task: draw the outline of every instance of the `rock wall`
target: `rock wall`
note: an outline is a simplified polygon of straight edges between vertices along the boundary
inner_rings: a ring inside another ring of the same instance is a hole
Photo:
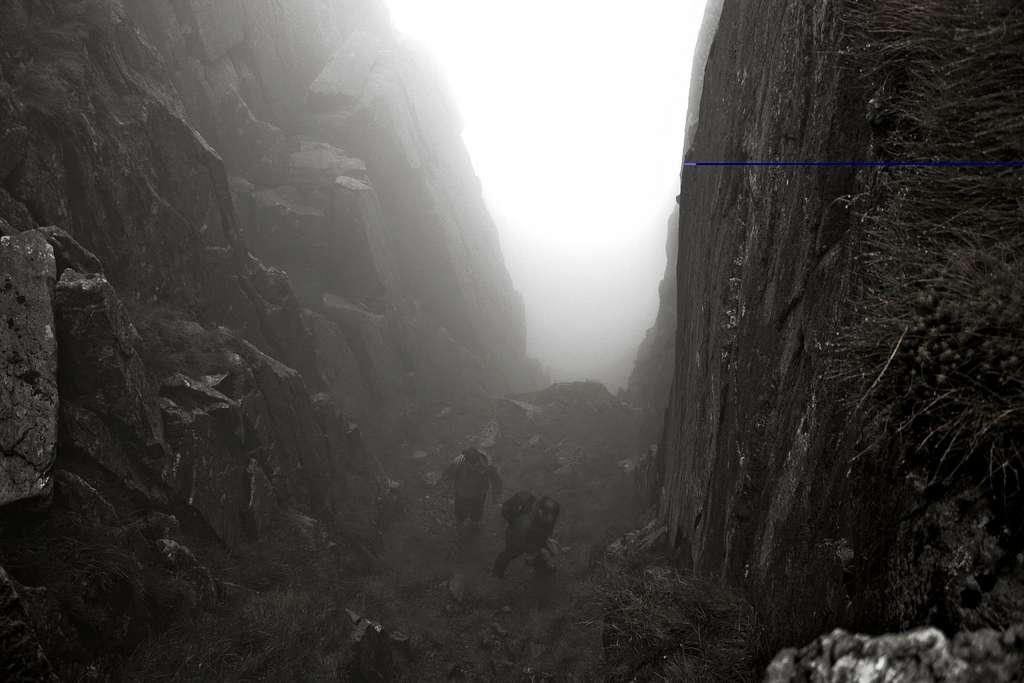
[[[374,411],[395,412],[408,394],[443,404],[472,393],[533,389],[541,380],[534,364],[526,360],[524,311],[501,256],[496,229],[484,205],[479,184],[461,138],[461,124],[440,77],[427,58],[395,37],[381,2],[271,2],[213,4],[134,0],[126,7],[170,67],[189,120],[223,156],[231,176],[232,193],[248,247],[262,260],[287,271],[302,306],[319,317],[311,332],[331,340],[345,339],[360,366],[359,381],[327,386],[334,398],[362,419]],[[338,319],[339,299],[349,312]]]
[[[436,97],[441,81],[424,59],[395,39],[382,4],[371,0],[174,0],[17,0],[0,6],[0,337],[3,342],[0,449],[0,556],[59,675],[78,677],[100,656],[130,650],[171,616],[213,607],[228,585],[212,568],[298,519],[314,518],[337,543],[342,563],[356,562],[376,540],[376,506],[383,474],[364,450],[358,419],[372,448],[386,445],[390,426],[419,406],[424,410],[535,384],[535,367],[526,357],[522,301],[513,289],[449,100]]]
[[[660,510],[674,543],[695,570],[746,589],[766,626],[769,649],[809,640],[836,627],[875,632],[933,623],[949,631],[1020,622],[1021,557],[1013,498],[966,477],[937,482],[915,467],[898,435],[874,444],[857,399],[867,388],[835,376],[837,340],[858,327],[851,301],[861,301],[863,237],[859,215],[880,199],[873,175],[850,169],[684,167],[680,205],[674,374],[658,462],[662,492]],[[706,69],[699,118],[688,161],[855,161],[876,158],[871,127],[871,60],[900,60],[908,55],[897,47],[886,57],[867,45],[861,29],[873,3],[726,0]],[[997,2],[984,6],[992,26],[1001,25],[1009,8]],[[863,367],[868,383],[882,369]],[[945,56],[932,51],[919,54],[942,62]],[[906,28],[911,37],[923,24]]]
[[[814,635],[835,625],[849,600],[843,580],[843,552],[850,542],[837,523],[839,503],[854,498],[846,483],[842,447],[843,417],[822,380],[821,344],[834,331],[849,265],[844,239],[853,223],[838,198],[857,189],[853,172],[686,167],[683,174],[680,211],[674,377],[660,453],[664,491],[661,507],[672,537],[699,571],[747,587],[777,646]],[[837,64],[843,2],[726,2],[706,68],[700,118],[688,159],[713,161],[860,158],[866,146],[866,128],[858,123],[860,109]]]
[[[675,356],[675,317],[677,297],[675,276],[679,246],[679,213],[677,205],[668,221],[667,262],[665,275],[659,285],[659,307],[655,322],[647,332],[638,350],[633,369],[628,382],[627,395],[643,413],[643,434],[653,443],[659,439],[672,380],[672,373]]]

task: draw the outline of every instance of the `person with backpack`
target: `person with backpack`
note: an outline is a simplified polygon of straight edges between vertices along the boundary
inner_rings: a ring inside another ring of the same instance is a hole
[[[505,548],[496,558],[493,570],[495,576],[502,579],[509,564],[520,555],[529,554],[533,556],[533,567],[538,574],[548,574],[554,571],[554,554],[552,534],[560,512],[559,503],[546,495],[538,499],[531,493],[522,491],[509,498],[502,506],[502,514],[507,523]]]
[[[500,499],[502,492],[502,480],[495,467],[491,465],[486,454],[473,446],[464,450],[446,469],[441,477],[441,481],[452,481],[454,485],[454,512],[456,527],[460,526],[468,519],[473,528],[478,526],[482,518],[487,495],[489,490],[495,503]]]

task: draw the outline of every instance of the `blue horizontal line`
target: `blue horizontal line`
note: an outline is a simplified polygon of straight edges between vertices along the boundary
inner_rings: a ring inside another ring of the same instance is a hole
[[[796,162],[774,161],[686,161],[683,166],[690,167],[848,167],[923,167],[956,168],[986,167],[999,168],[1024,168],[1024,161],[997,162],[973,161],[804,161]]]

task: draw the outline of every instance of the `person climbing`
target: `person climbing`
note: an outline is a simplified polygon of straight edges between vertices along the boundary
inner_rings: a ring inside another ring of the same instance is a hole
[[[502,481],[495,467],[491,465],[486,454],[473,446],[462,451],[444,471],[440,481],[453,481],[455,494],[454,511],[456,526],[461,526],[467,517],[474,528],[481,521],[488,490],[492,492],[492,500],[499,501],[502,493]]]
[[[560,504],[546,495],[538,500],[533,494],[521,491],[510,498],[502,505],[502,514],[508,524],[506,532],[506,545],[495,561],[493,572],[498,578],[503,578],[508,565],[521,554],[532,554],[534,570],[539,574],[547,574],[554,571],[554,555],[552,534],[560,512]]]

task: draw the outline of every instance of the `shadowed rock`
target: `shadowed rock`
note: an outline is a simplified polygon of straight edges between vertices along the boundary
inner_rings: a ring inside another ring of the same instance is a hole
[[[84,247],[69,234],[61,228],[54,226],[38,227],[39,233],[43,235],[53,249],[56,265],[56,273],[58,278],[68,267],[82,273],[103,273],[103,266],[99,259],[89,250]]]
[[[12,581],[4,570],[0,567],[0,653],[0,678],[9,682],[50,681],[57,680],[29,622],[28,616]]]
[[[93,434],[109,432],[113,443],[132,453],[128,460],[113,456],[114,451],[103,449],[91,454],[109,469],[127,478],[137,461],[144,463],[154,474],[167,481],[171,476],[171,464],[163,440],[162,425],[142,360],[135,349],[139,336],[118,296],[106,278],[99,274],[83,275],[71,269],[65,271],[57,285],[55,305],[61,369],[61,399],[74,404],[67,415],[77,414],[82,420],[72,420],[74,434],[84,422],[91,422],[96,429],[85,430]]]
[[[28,232],[20,235],[0,237],[0,505],[45,494],[51,487],[49,472],[54,461],[57,430],[57,351],[51,299],[55,276],[54,251],[39,232]]]

